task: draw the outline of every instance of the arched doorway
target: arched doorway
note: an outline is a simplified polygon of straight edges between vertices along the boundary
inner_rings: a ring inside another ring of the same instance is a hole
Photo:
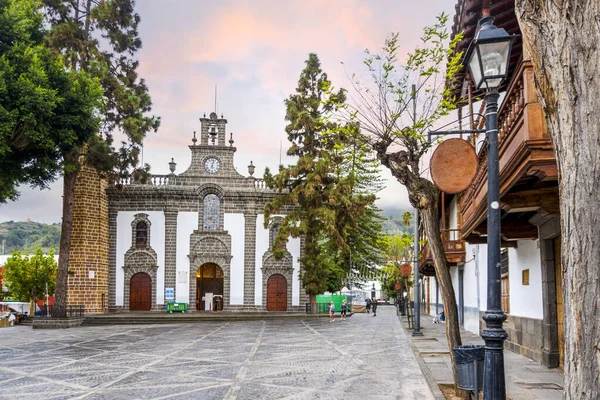
[[[274,274],[269,277],[267,284],[267,311],[287,311],[287,280],[283,275],[279,274]]]
[[[147,311],[151,310],[152,304],[152,281],[150,276],[146,273],[140,272],[133,275],[130,281],[130,296],[129,309],[132,311]]]
[[[196,275],[197,284],[196,297],[196,309],[199,311],[212,311],[216,304],[218,310],[222,309],[223,299],[223,289],[224,285],[223,274],[223,270],[217,265],[213,263],[207,263],[198,268]]]

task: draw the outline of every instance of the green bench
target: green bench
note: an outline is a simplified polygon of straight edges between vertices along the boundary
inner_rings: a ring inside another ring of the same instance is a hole
[[[183,313],[188,310],[188,305],[187,303],[177,302],[168,302],[165,304],[165,308],[167,312],[172,313],[175,311],[177,312],[181,312]]]

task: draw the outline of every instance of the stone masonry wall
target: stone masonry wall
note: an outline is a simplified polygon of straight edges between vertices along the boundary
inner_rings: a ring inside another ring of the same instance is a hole
[[[101,178],[93,168],[84,165],[79,173],[76,184],[73,211],[73,226],[69,264],[67,305],[85,305],[85,313],[102,313],[108,310],[109,243],[108,200],[106,193],[107,183]]]

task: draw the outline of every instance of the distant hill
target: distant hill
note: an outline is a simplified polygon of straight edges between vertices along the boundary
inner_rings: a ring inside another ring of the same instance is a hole
[[[49,224],[39,223],[28,220],[23,222],[17,222],[11,221],[0,223],[0,251],[4,250],[4,254],[10,254],[15,250],[27,253],[33,253],[40,248],[46,253],[52,247],[57,255],[59,247],[61,227],[61,223]]]
[[[398,208],[392,208],[388,207],[381,210],[381,215],[388,219],[383,222],[382,227],[384,232],[391,235],[398,234],[405,232],[412,234],[414,230],[414,226],[412,225],[407,229],[403,222],[402,215],[407,211],[413,213],[415,210],[409,210]]]

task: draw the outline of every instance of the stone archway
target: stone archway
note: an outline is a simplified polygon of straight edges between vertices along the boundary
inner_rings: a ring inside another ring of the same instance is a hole
[[[228,309],[230,302],[230,283],[231,241],[231,236],[226,232],[213,231],[208,233],[196,231],[190,236],[190,252],[189,256],[190,262],[189,296],[190,306],[191,310],[197,310],[194,303],[198,297],[197,291],[198,287],[195,278],[199,268],[206,264],[215,264],[222,269],[223,275],[223,304],[222,302],[223,309]]]
[[[281,260],[277,260],[271,252],[268,252],[263,255],[263,266],[262,271],[263,275],[262,290],[262,306],[267,308],[269,301],[268,295],[269,293],[269,288],[268,284],[273,276],[278,275],[284,279],[285,283],[285,309],[280,311],[286,311],[292,308],[292,288],[293,270],[292,257],[290,253],[286,252]],[[273,284],[280,285],[282,281],[281,278],[274,278]],[[273,286],[272,291],[276,290],[276,293],[282,293],[284,291],[280,289],[273,289],[277,286]]]
[[[196,270],[196,311],[218,311],[222,310],[223,305],[224,285],[224,276],[223,269],[215,263],[205,263]],[[216,296],[216,302],[214,300]]]
[[[130,288],[129,295],[129,309],[132,311],[150,311],[152,307],[152,279],[146,272],[139,272],[132,276],[129,283]]]

